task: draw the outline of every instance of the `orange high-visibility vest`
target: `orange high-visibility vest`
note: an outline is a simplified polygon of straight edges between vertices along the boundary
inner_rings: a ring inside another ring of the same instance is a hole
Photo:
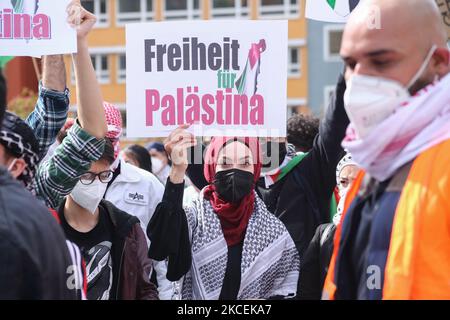
[[[390,244],[385,271],[385,277],[383,287],[383,299],[450,299],[450,139],[425,151],[416,158],[413,163],[396,208],[391,234]],[[324,286],[323,299],[334,299],[336,290],[334,278],[336,259],[339,250],[342,228],[341,222],[335,234],[333,254]],[[349,205],[357,195],[363,180],[364,173],[360,173],[349,192],[346,201],[342,222],[345,216]]]

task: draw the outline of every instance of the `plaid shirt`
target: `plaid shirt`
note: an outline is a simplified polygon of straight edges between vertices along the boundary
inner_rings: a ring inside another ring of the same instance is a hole
[[[59,92],[48,89],[42,86],[40,82],[38,100],[34,111],[27,117],[26,122],[33,130],[38,141],[41,159],[46,155],[50,147],[55,141],[58,133],[64,125],[68,115],[69,107],[69,90],[67,89],[63,92]]]
[[[92,163],[98,160],[102,155],[104,150],[105,140],[95,138],[81,128],[76,121],[73,126],[69,129],[67,136],[59,146],[55,149],[55,153],[46,161],[40,164],[35,176],[34,189],[37,197],[43,201],[50,208],[56,209],[65,197],[70,194],[73,189],[78,182],[80,176],[88,171]]]

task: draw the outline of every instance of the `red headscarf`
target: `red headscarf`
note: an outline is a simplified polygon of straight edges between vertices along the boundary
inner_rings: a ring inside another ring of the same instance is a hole
[[[244,143],[250,150],[253,156],[254,168],[254,180],[255,186],[260,176],[262,163],[259,142],[258,138],[220,137],[214,137],[209,145],[205,156],[204,175],[209,184],[205,190],[205,197],[209,200],[220,220],[226,242],[230,246],[240,243],[244,238],[247,225],[254,208],[255,200],[255,196],[253,192],[243,198],[239,204],[234,204],[228,203],[219,198],[213,183],[216,171],[216,167],[219,153],[224,146],[232,141],[238,141]]]
[[[122,134],[122,118],[120,110],[116,106],[111,104],[105,101],[103,104],[104,107],[106,120],[108,129],[106,136],[107,138],[111,139],[114,149],[114,156],[116,159],[120,151],[120,138]]]

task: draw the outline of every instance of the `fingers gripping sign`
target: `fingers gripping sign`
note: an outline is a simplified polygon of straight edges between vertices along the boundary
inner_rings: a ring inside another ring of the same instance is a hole
[[[191,126],[189,125],[182,125],[172,132],[166,140],[165,145],[166,150],[169,154],[171,158],[172,162],[172,167],[170,175],[170,179],[172,183],[182,183],[184,179],[184,176],[188,166],[188,150],[192,147],[197,146],[197,141],[194,135],[186,130]]]
[[[80,0],[72,0],[66,9],[68,16],[67,21],[69,25],[76,29],[78,38],[81,39],[85,38],[89,33],[95,24],[96,22],[96,16],[85,9],[81,6]]]

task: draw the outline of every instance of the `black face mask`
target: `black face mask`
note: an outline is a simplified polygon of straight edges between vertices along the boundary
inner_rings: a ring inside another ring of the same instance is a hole
[[[213,183],[215,187],[216,191],[221,199],[229,203],[236,204],[238,203],[253,190],[254,186],[254,175],[249,172],[237,169],[232,169],[230,170],[221,171],[216,173]]]
[[[265,168],[269,168],[273,169],[276,167],[280,166],[283,162],[287,154],[287,150],[286,143],[284,142],[280,143],[278,142],[268,141],[260,146],[264,152],[263,153],[263,163],[262,167]],[[276,157],[275,151],[276,153],[278,150],[278,159],[274,159],[273,157]],[[272,151],[274,151],[274,154],[272,154]],[[276,164],[276,161],[278,161],[278,164]]]

